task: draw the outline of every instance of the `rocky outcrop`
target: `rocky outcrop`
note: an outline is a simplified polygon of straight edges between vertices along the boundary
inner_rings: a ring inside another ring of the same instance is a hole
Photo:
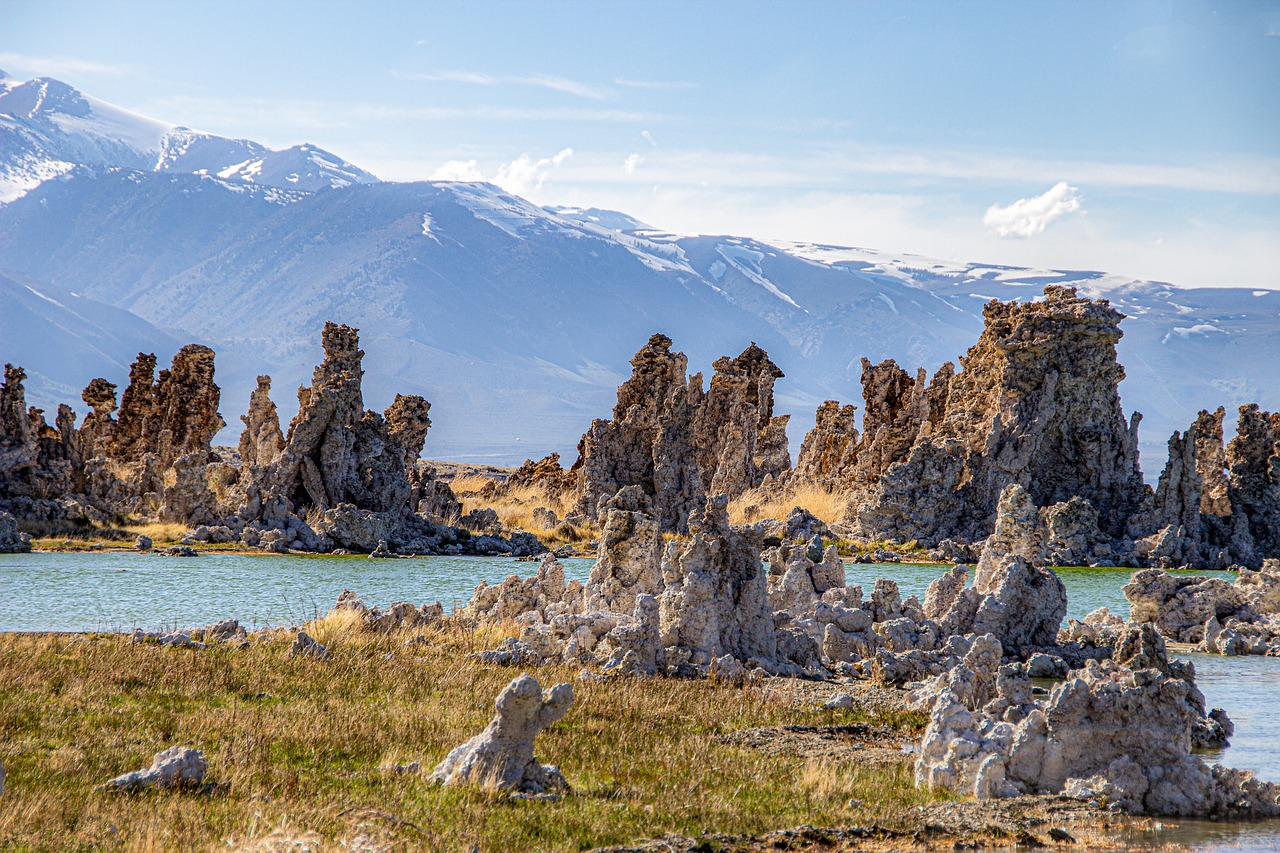
[[[571,707],[574,698],[572,686],[565,682],[544,692],[536,680],[528,675],[522,675],[511,682],[495,700],[496,715],[482,732],[451,751],[433,770],[429,780],[445,785],[491,786],[506,791],[528,795],[558,794],[570,788],[556,766],[539,764],[534,754],[534,740],[541,731],[563,717]]]
[[[420,396],[396,394],[395,398],[384,414],[388,436],[403,450],[403,462],[406,470],[411,469],[423,450],[427,433],[431,425],[431,421],[429,417],[430,403]]]
[[[687,357],[671,350],[671,338],[656,333],[631,361],[633,376],[620,386],[612,420],[595,420],[579,443],[579,459],[570,471],[576,476],[579,492],[576,513],[593,520],[599,517],[601,502],[629,486],[639,486],[651,500],[661,530],[688,533],[691,515],[701,507],[707,495],[719,491],[733,496],[781,476],[791,465],[785,436],[786,417],[773,417],[773,383],[782,373],[754,343],[736,358],[717,359],[710,389],[704,392],[700,373],[686,379]]]
[[[1044,559],[1046,565],[1059,566],[1081,566],[1110,565],[1116,557],[1110,540],[1099,528],[1097,512],[1088,501],[1078,497],[1074,497],[1069,500],[1042,508],[1039,513],[1043,533]]]
[[[630,613],[635,609],[637,595],[659,595],[663,582],[661,564],[663,541],[648,498],[638,486],[629,486],[602,504],[602,528],[596,564],[591,569],[588,583],[587,609]]]
[[[520,620],[525,624],[539,625],[549,623],[557,616],[581,613],[583,608],[583,585],[577,580],[566,582],[564,568],[553,555],[547,553],[540,564],[535,577],[522,578],[514,574],[508,575],[499,585],[490,585],[483,580],[477,585],[470,603],[462,610],[463,615],[480,622],[500,622],[504,620]]]
[[[329,659],[331,654],[328,648],[313,638],[304,631],[299,630],[288,654],[289,658],[306,658],[323,661]]]
[[[24,537],[19,531],[16,519],[8,513],[0,511],[0,553],[26,553],[31,551],[31,545],[29,539]]]
[[[264,466],[275,462],[284,448],[285,444],[275,404],[270,398],[271,378],[261,374],[257,379],[257,386],[250,396],[247,414],[240,417],[245,426],[239,441],[238,448],[242,467]]]
[[[856,406],[850,405],[841,406],[837,400],[827,400],[819,406],[815,418],[815,426],[805,436],[791,475],[793,480],[799,482],[813,482],[834,487],[846,487],[856,474],[859,432],[856,426]]]
[[[1232,517],[1230,548],[1234,557],[1249,568],[1257,568],[1265,557],[1280,556],[1280,413],[1263,412],[1255,403],[1240,407],[1237,433],[1226,449]]]
[[[104,786],[125,791],[135,791],[147,788],[196,788],[202,784],[207,768],[207,763],[201,751],[178,745],[155,755],[149,767],[127,773],[109,780]]]
[[[490,499],[507,496],[523,490],[533,490],[541,493],[547,503],[559,503],[562,497],[573,491],[577,486],[577,477],[560,466],[560,453],[552,453],[542,459],[535,461],[527,459],[504,480],[491,482],[483,487],[480,491],[481,498]]]
[[[1280,654],[1280,564],[1270,560],[1259,573],[1243,569],[1234,583],[1215,577],[1174,576],[1163,570],[1151,569],[1137,572],[1123,590],[1130,603],[1130,618],[1137,623],[1150,624],[1163,636],[1175,641],[1199,644],[1202,651],[1221,654]]]
[[[276,462],[264,474],[260,482],[274,497],[288,502],[290,513],[299,514],[312,507],[323,510],[345,503],[374,512],[399,511],[407,508],[409,488],[405,468],[406,449],[393,439],[383,416],[364,409],[361,388],[363,350],[359,349],[357,329],[326,322],[322,336],[325,359],[315,370],[311,386],[298,389],[299,411],[291,421],[284,448]]]
[[[891,362],[863,365],[865,412],[854,475],[845,483],[855,490],[844,520],[865,538],[916,539],[929,545],[947,538],[971,541],[983,538],[990,529],[1003,487],[1015,482],[1028,490],[1034,504],[1047,507],[1079,496],[1097,511],[1102,534],[1118,537],[1142,498],[1143,486],[1137,464],[1137,417],[1125,422],[1117,389],[1124,374],[1114,352],[1122,316],[1104,300],[1081,299],[1073,288],[1048,285],[1044,301],[1019,303],[990,302],[985,308],[986,326],[978,341],[962,359],[958,374],[946,364],[926,385],[923,371],[913,378]],[[828,419],[810,446],[836,445],[847,459],[847,444],[830,440],[834,424]],[[824,468],[810,457],[804,459],[807,468]]]
[[[815,539],[804,546],[784,544],[765,551],[763,556],[768,566],[767,586],[770,609],[776,612],[785,610],[794,617],[811,615],[824,594],[831,590],[845,588],[845,568],[834,545],[823,549],[821,539]]]
[[[777,660],[777,643],[765,576],[759,558],[762,543],[746,528],[730,528],[725,496],[708,499],[704,509],[690,521],[691,539],[687,542],[672,541],[666,545],[662,562],[664,588],[660,601],[662,644],[669,656],[696,667],[705,667],[726,653],[744,663],[757,662],[767,669]]]
[[[378,633],[388,633],[405,628],[417,628],[438,627],[443,618],[443,607],[438,601],[418,607],[407,601],[396,601],[384,609],[366,606],[356,593],[345,589],[338,598],[334,608],[335,613],[352,615],[358,619],[361,627],[365,630]]]
[[[1015,664],[999,667],[999,656],[967,656],[963,662],[912,695],[930,714],[916,767],[916,784],[928,788],[943,786],[981,799],[1031,793],[1060,794],[1086,799],[1097,799],[1128,811],[1146,814],[1209,817],[1262,816],[1280,814],[1280,786],[1262,783],[1236,771],[1207,766],[1191,753],[1194,730],[1205,720],[1203,699],[1192,679],[1194,672],[1177,670],[1165,658],[1159,637],[1136,631],[1117,644],[1128,664],[1092,661],[1052,689],[1046,701],[1034,701],[1025,669]]]
[[[1011,654],[1054,644],[1068,605],[1065,588],[1053,570],[1044,567],[1044,543],[1039,521],[1039,513],[1025,489],[1012,483],[1002,495],[995,530],[987,540],[977,567],[973,587],[956,589],[962,585],[961,574],[955,570],[933,582],[926,594],[927,609],[940,624],[944,636],[974,633],[994,635]]]
[[[85,516],[101,524],[120,516],[188,521],[182,512],[191,507],[202,521],[211,499],[203,467],[212,461],[210,439],[224,425],[218,411],[220,392],[214,381],[214,353],[206,347],[192,344],[177,351],[170,367],[155,377],[155,355],[140,353],[123,397],[119,422],[111,415],[116,409],[115,385],[101,378],[92,380],[81,395],[92,410],[79,430],[75,426],[75,413],[66,405],[59,406],[54,426],[48,426],[41,411],[31,407],[20,420],[16,414],[24,405],[23,370],[9,366],[0,399],[0,503],[20,515],[55,520]],[[174,492],[166,502],[166,487]]]
[[[272,446],[271,410],[264,376],[246,422],[245,444],[259,465],[242,465],[231,475],[237,480],[222,503],[235,509],[224,521],[249,546],[278,550],[328,551],[336,547],[372,553],[384,541],[386,554],[533,554],[547,550],[530,534],[473,536],[448,525],[458,523],[462,504],[428,464],[419,459],[430,423],[428,402],[420,397],[398,395],[383,415],[363,408],[362,359],[357,329],[326,322],[322,335],[325,359],[314,371],[312,385],[299,388],[299,410],[291,422],[282,448],[271,460],[258,449]]]
[[[716,360],[709,388],[695,418],[692,440],[705,494],[737,495],[761,484],[767,477],[778,479],[791,468],[785,427],[790,416],[773,416],[773,384],[785,375],[768,357],[767,353],[753,342],[737,358],[722,357]]]
[[[595,420],[578,444],[579,457],[572,470],[579,479],[578,513],[593,520],[598,517],[598,504],[628,486],[639,486],[651,499],[662,529],[685,530],[701,495],[701,474],[691,468],[695,463],[691,440],[693,418],[703,396],[700,374],[685,383],[687,360],[683,353],[671,352],[672,339],[657,333],[632,358],[633,375],[619,387],[612,420]]]
[[[1280,555],[1280,535],[1275,533],[1280,520],[1280,415],[1265,412],[1252,404],[1241,407],[1236,438],[1223,448],[1223,409],[1201,412],[1185,433],[1174,433],[1169,442],[1169,457],[1155,493],[1148,493],[1142,507],[1129,521],[1128,533],[1134,540],[1134,554],[1144,564],[1164,568],[1185,567],[1223,569],[1239,564],[1256,570],[1266,558]]]

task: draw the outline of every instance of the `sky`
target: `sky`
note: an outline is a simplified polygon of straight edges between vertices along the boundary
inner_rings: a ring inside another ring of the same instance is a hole
[[[964,261],[1105,271],[1182,285],[1280,289],[1280,0],[1213,2],[802,2],[272,2],[161,2],[0,0],[0,68],[17,77],[54,76],[96,97],[158,119],[277,147],[313,142],[388,180],[486,179],[536,202],[620,210],[663,230],[850,245]]]

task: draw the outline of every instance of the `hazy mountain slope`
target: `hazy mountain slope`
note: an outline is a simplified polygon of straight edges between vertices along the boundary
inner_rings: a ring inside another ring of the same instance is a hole
[[[1047,282],[1074,284],[1090,295],[1110,297],[1126,315],[1119,352],[1129,374],[1121,389],[1126,409],[1143,411],[1144,466],[1153,479],[1170,431],[1185,428],[1199,408],[1253,401],[1280,409],[1280,386],[1272,367],[1280,347],[1280,292],[1221,289],[1186,290],[1089,271],[1038,270],[944,261],[867,249],[665,233],[616,210],[538,206],[482,183],[387,183],[312,145],[272,151],[255,142],[207,134],[129,113],[47,77],[25,82],[0,75],[0,263],[46,285],[6,289],[4,354],[42,376],[32,387],[32,401],[47,408],[69,399],[95,374],[121,383],[137,350],[154,348],[163,361],[178,344],[197,339],[216,347],[230,441],[257,373],[271,373],[283,416],[293,412],[293,391],[319,359],[319,328],[329,318],[361,327],[369,405],[382,409],[397,391],[423,394],[435,403],[429,454],[517,461],[555,449],[569,454],[592,417],[607,415],[631,355],[655,331],[665,332],[690,356],[690,370],[709,372],[713,359],[759,342],[788,375],[777,386],[779,409],[796,414],[789,433],[796,446],[823,398],[860,403],[860,358],[895,358],[908,370],[957,360],[982,330],[982,305],[991,299],[1036,299]],[[133,313],[105,315],[75,300],[95,300]]]
[[[653,331],[666,331],[691,357],[691,370],[708,371],[715,356],[739,352],[752,339],[766,347],[788,375],[779,385],[779,406],[796,414],[791,439],[799,441],[817,403],[828,396],[860,403],[859,358],[896,358],[908,370],[957,359],[980,332],[982,306],[989,298],[1035,298],[1046,281],[1070,282],[1113,299],[1129,316],[1119,351],[1131,377],[1121,387],[1127,407],[1144,411],[1144,457],[1155,464],[1170,430],[1185,428],[1199,407],[1255,399],[1276,406],[1276,384],[1265,356],[1280,343],[1280,294],[1227,290],[1183,290],[1089,273],[959,265],[861,250],[761,242],[732,237],[679,237],[645,229],[616,232],[570,214],[554,214],[484,184],[374,184],[312,194],[268,189],[203,176],[77,169],[0,208],[0,251],[10,266],[216,346],[227,415],[237,415],[260,371],[276,377],[276,398],[286,413],[293,408],[292,388],[306,378],[318,355],[317,331],[326,318],[358,325],[368,353],[369,405],[385,406],[396,391],[423,393],[436,404],[432,454],[516,459],[554,449],[568,452],[591,418],[607,414],[628,358]]]
[[[127,380],[128,368],[139,351],[157,352],[167,359],[183,342],[127,311],[76,294],[55,285],[34,281],[18,274],[0,274],[0,361],[21,365],[29,375],[26,384],[29,402],[45,409],[50,424],[58,402],[69,403],[82,417],[88,409],[80,399],[80,392],[92,377],[107,376],[116,383]]]

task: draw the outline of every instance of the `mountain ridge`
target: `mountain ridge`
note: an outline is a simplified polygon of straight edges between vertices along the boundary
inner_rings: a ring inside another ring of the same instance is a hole
[[[1280,351],[1280,292],[1181,287],[1088,271],[1029,269],[996,264],[960,263],[870,249],[719,235],[673,235],[617,211],[537,205],[486,183],[356,181],[319,190],[274,186],[243,163],[183,172],[180,152],[169,170],[74,162],[0,206],[0,255],[12,271],[131,313],[163,334],[215,347],[226,420],[235,425],[258,373],[271,373],[277,390],[305,382],[316,356],[316,336],[325,319],[358,326],[377,376],[370,376],[370,403],[383,407],[396,392],[421,393],[435,404],[428,455],[510,462],[572,448],[592,418],[607,415],[631,354],[656,330],[671,336],[697,372],[757,341],[789,375],[777,384],[780,412],[794,414],[789,436],[794,450],[822,399],[860,402],[860,358],[894,358],[908,371],[957,360],[982,330],[982,307],[989,299],[1038,299],[1045,283],[1072,284],[1089,296],[1110,298],[1127,316],[1119,355],[1130,371],[1121,389],[1127,411],[1142,410],[1144,467],[1152,477],[1170,431],[1185,429],[1199,408],[1255,401],[1274,408],[1280,397],[1258,351]],[[229,153],[220,139],[170,130],[175,148],[202,149],[220,163]],[[48,356],[5,342],[2,356],[43,374]],[[333,156],[311,146],[294,146],[304,156]],[[0,169],[9,168],[11,150],[0,146]],[[39,387],[30,396],[48,407]]]

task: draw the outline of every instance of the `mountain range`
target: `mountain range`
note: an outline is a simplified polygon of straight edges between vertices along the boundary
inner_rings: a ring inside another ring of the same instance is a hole
[[[227,442],[233,440],[257,374],[269,373],[284,419],[295,409],[292,391],[320,360],[319,331],[325,319],[357,326],[366,352],[365,405],[382,409],[397,392],[422,394],[434,404],[427,456],[509,464],[557,450],[572,460],[574,444],[594,417],[607,417],[631,356],[656,330],[669,334],[690,359],[690,371],[710,371],[712,360],[758,342],[787,375],[777,385],[778,409],[793,414],[789,437],[796,448],[822,399],[860,403],[860,358],[894,358],[908,371],[956,360],[981,332],[986,301],[1037,298],[1046,283],[1072,284],[1089,296],[1109,298],[1126,316],[1119,352],[1128,374],[1120,389],[1126,410],[1141,410],[1144,469],[1152,480],[1171,431],[1185,429],[1200,408],[1254,401],[1280,408],[1280,386],[1271,367],[1280,348],[1280,291],[1188,288],[1089,271],[1043,270],[939,260],[867,249],[725,236],[672,234],[615,211],[539,206],[484,182],[386,182],[324,150],[305,144],[281,151],[136,116],[48,78],[0,79],[0,358],[27,368],[29,400],[47,409],[78,400],[79,390],[96,375],[122,385],[137,351],[156,352],[163,364],[183,342],[202,342],[215,348]]]

